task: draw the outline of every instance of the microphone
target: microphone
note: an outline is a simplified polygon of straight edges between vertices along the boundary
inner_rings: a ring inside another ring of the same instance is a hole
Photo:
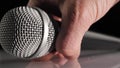
[[[55,50],[55,43],[56,37],[58,33],[60,25],[49,16],[46,12],[41,9],[36,7],[20,6],[21,7],[17,7],[10,10],[5,14],[1,20],[0,25],[0,43],[3,49],[8,53],[14,56],[16,56],[20,58],[25,58],[31,59],[40,57],[44,56],[54,50]]]

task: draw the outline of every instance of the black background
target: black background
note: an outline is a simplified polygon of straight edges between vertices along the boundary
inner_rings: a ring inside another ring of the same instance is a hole
[[[93,24],[89,30],[99,32],[105,34],[112,35],[113,36],[120,37],[120,2],[117,4],[112,8],[110,10],[105,16],[94,24]]]
[[[112,8],[111,9],[106,15],[94,24],[90,27],[89,31],[93,31],[105,34],[113,36],[120,37],[120,24],[119,26],[120,20],[120,2],[117,4]],[[29,0],[0,0],[0,20],[6,12],[11,9],[19,6],[26,6],[28,1]]]

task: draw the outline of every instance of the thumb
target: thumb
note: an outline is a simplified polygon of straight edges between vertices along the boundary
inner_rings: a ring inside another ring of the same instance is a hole
[[[79,24],[72,24],[74,25],[70,24],[72,25],[66,26],[66,27],[62,25],[62,27],[57,39],[56,44],[56,48],[59,53],[63,54],[66,58],[71,59],[75,59],[79,57],[80,53],[82,39],[85,33],[88,29],[89,26],[87,26],[85,27]]]
[[[77,10],[76,9],[76,3],[72,0],[66,0],[66,2],[63,2],[65,3],[61,6],[62,8],[61,7],[62,19],[62,23],[63,21],[61,28],[61,30],[58,36],[56,43],[56,48],[58,52],[62,54],[68,59],[76,59],[78,58],[80,54],[81,44],[82,39],[86,31],[87,31],[91,24],[87,21],[86,22],[86,18],[83,16],[78,16],[80,12]]]

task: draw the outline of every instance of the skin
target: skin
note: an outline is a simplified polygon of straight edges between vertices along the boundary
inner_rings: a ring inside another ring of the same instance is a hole
[[[93,24],[105,15],[118,1],[119,3],[119,0],[31,0],[28,2],[28,6],[34,7],[38,7],[41,8],[42,6],[42,4],[47,4],[52,5],[48,7],[54,6],[55,8],[56,6],[56,10],[57,8],[61,15],[62,16],[58,16],[58,15],[54,13],[50,13],[56,21],[62,22],[61,29],[59,34],[57,38],[56,45],[56,49],[57,51],[53,53],[48,54],[48,55],[41,58],[36,59],[39,60],[43,60],[41,61],[48,60],[52,59],[57,56],[57,58],[59,58],[60,59],[56,61],[59,61],[59,64],[63,64],[68,60],[74,60],[78,59],[79,55],[80,55],[81,43],[82,40],[84,35],[88,30],[92,24]],[[48,8],[47,10],[49,10]]]

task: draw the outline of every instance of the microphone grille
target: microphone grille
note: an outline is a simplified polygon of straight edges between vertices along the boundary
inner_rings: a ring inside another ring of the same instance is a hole
[[[37,10],[33,8],[29,7],[19,7],[15,8],[7,12],[2,19],[0,23],[0,42],[4,50],[9,53],[15,56],[17,56],[23,58],[31,58],[32,55],[38,51],[38,48],[40,48],[38,55],[33,56],[32,58],[35,58],[43,56],[48,53],[49,49],[51,46],[52,45],[55,34],[54,35],[55,31],[53,25],[49,18],[45,12],[39,9],[40,11]],[[43,46],[41,46],[41,45],[43,41],[44,33],[45,30],[44,25],[44,21],[45,21],[49,24],[47,25],[48,27],[48,34],[46,42],[47,43]]]

